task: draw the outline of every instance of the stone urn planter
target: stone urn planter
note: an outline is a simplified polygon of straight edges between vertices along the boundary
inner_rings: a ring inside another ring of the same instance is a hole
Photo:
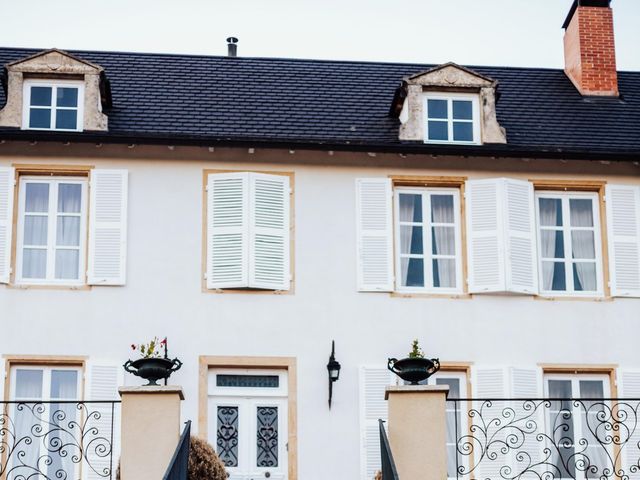
[[[440,367],[439,359],[430,359],[417,357],[413,358],[408,357],[399,360],[394,358],[388,358],[388,369],[397,375],[402,379],[408,382],[412,385],[418,385],[420,382],[425,380],[438,371]]]
[[[157,380],[166,379],[174,372],[181,368],[182,363],[179,359],[175,358],[171,360],[167,358],[152,358],[143,358],[132,361],[128,360],[123,366],[126,371],[142,378],[149,382],[146,386],[158,386]]]

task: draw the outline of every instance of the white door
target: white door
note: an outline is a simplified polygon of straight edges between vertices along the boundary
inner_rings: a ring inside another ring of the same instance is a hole
[[[239,372],[225,370],[211,372],[209,380],[208,428],[210,444],[214,445],[220,458],[225,464],[231,480],[287,480],[288,466],[287,456],[288,422],[288,402],[286,396],[286,373],[260,371],[259,373],[243,370]]]

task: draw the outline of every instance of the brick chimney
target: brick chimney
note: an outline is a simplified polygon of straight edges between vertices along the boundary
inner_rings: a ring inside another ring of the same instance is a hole
[[[575,0],[563,25],[565,31],[564,40],[565,72],[578,89],[582,95],[619,96],[618,87],[615,53],[613,21],[612,11],[610,5],[611,0]]]

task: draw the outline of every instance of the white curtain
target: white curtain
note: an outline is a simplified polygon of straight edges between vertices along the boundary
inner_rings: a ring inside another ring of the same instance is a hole
[[[595,252],[594,231],[582,230],[572,232],[572,253],[574,259],[595,259]],[[591,200],[572,200],[570,204],[571,212],[571,223],[572,227],[593,227],[593,221],[592,204]],[[595,263],[591,262],[575,262],[575,266],[578,278],[583,290],[588,291],[595,291],[597,288],[596,280]]]
[[[455,230],[454,221],[453,196],[437,195],[431,197],[432,222],[452,224],[452,227],[433,227],[434,254],[445,255],[455,255]],[[456,263],[454,259],[436,259],[438,270],[438,279],[434,278],[434,284],[439,283],[440,287],[456,287],[456,282],[455,267]]]
[[[414,218],[415,202],[415,197],[418,195],[409,195],[401,194],[399,197],[399,218],[400,222],[412,222]],[[400,253],[411,253],[411,245],[413,229],[415,227],[409,226],[401,226],[400,237]],[[406,286],[408,281],[408,272],[409,258],[401,258],[401,279],[402,285]]]
[[[52,439],[57,438],[61,441],[60,445],[70,445],[62,450],[54,449],[48,453],[53,461],[49,467],[50,478],[58,478],[58,472],[66,472],[68,479],[73,478],[74,468],[72,457],[80,452],[74,447],[75,443],[73,435],[65,432],[77,431],[77,427],[73,428],[74,423],[78,421],[76,405],[72,403],[52,403],[50,407],[50,421],[52,426],[59,426],[60,430]],[[52,401],[59,400],[77,400],[77,372],[73,370],[51,370],[51,393]]]
[[[539,203],[540,209],[540,224],[543,226],[557,226],[557,201],[554,199],[540,199]],[[547,258],[555,258],[555,248],[557,231],[543,229],[541,232],[541,256]],[[553,286],[553,282],[555,262],[542,262],[543,290],[551,290]]]
[[[27,402],[14,404],[13,409],[13,416],[16,438],[21,440],[16,450],[9,459],[9,480],[19,479],[28,477],[32,472],[29,468],[20,468],[19,465],[36,465],[40,454],[40,439],[33,436],[35,430],[41,423],[38,418],[32,413],[36,402],[42,400],[43,370],[20,369],[16,371],[15,400]]]

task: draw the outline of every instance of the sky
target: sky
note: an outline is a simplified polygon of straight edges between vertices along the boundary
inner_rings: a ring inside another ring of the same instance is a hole
[[[239,37],[238,56],[304,58],[422,63],[442,63],[450,61],[465,65],[525,66],[561,68],[563,64],[562,24],[573,0],[101,0],[0,0],[4,19],[0,34],[0,46],[219,55],[226,55],[226,37]],[[640,70],[640,0],[613,0],[618,70]]]

